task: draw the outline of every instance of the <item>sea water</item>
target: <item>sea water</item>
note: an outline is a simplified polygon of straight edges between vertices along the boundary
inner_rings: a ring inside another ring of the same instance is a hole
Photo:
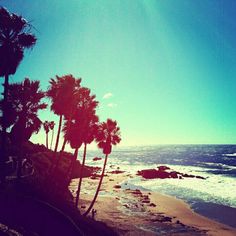
[[[167,165],[172,169],[184,173],[203,176],[206,180],[194,178],[174,179],[155,179],[145,180],[138,176],[129,180],[128,184],[136,188],[140,188],[170,195],[182,199],[190,204],[193,210],[201,214],[214,219],[231,226],[236,227],[236,145],[162,145],[158,146],[151,146],[119,148],[115,148],[109,158],[107,166],[108,171],[118,168],[132,174],[136,174],[138,170],[156,168],[160,165]],[[90,151],[88,154],[87,164],[92,165],[103,165],[102,161],[95,162],[91,160],[95,156],[103,157],[101,153],[97,151]]]

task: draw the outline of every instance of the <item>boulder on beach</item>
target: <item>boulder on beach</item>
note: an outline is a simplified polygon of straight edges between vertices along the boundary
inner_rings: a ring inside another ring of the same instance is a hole
[[[131,193],[135,195],[141,195],[143,193],[138,189],[136,189],[131,192]]]
[[[138,175],[140,175],[144,178],[147,179],[151,179],[160,178],[162,179],[171,177],[169,176],[171,175],[167,172],[154,169],[148,169],[144,170],[138,171]]]
[[[158,170],[163,171],[171,169],[167,166],[158,166],[158,168],[157,166]]]
[[[93,161],[97,161],[103,159],[100,157],[95,157],[94,156]]]
[[[121,187],[121,185],[116,185],[112,188],[120,189]]]
[[[145,199],[140,202],[144,203],[150,203],[150,200],[149,199]]]
[[[116,174],[120,174],[125,172],[126,171],[117,170],[113,170],[115,171],[111,171],[107,173]]]
[[[205,179],[204,177],[200,176],[196,176],[191,174],[178,172],[170,169],[168,166],[160,166],[156,168],[158,169],[148,169],[142,170],[137,172],[137,175],[139,175],[146,179],[161,179],[172,178],[176,179],[191,178]]]

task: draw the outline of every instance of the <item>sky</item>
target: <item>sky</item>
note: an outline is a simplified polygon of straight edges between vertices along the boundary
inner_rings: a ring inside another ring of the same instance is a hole
[[[206,0],[202,1],[188,0],[87,0],[36,0],[32,1],[18,0],[0,0],[0,5],[5,7],[10,11],[22,15],[34,26],[33,31],[38,38],[36,46],[27,52],[15,75],[11,76],[10,81],[15,82],[21,81],[26,77],[35,80],[40,80],[42,89],[46,90],[49,85],[48,80],[58,75],[72,74],[76,77],[81,77],[83,86],[89,87],[96,96],[100,104],[98,111],[101,121],[111,118],[117,120],[121,129],[122,139],[121,146],[167,144],[236,144],[236,23],[235,19],[236,1],[232,0]],[[51,113],[50,109],[39,113],[42,120],[53,120],[58,123],[59,118]],[[45,133],[41,131],[32,137],[32,141],[38,143],[45,143]]]

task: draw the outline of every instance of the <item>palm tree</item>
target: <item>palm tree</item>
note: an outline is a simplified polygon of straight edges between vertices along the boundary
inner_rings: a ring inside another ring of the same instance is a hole
[[[49,127],[52,132],[51,142],[50,147],[50,149],[52,149],[52,145],[54,136],[54,129],[55,123],[56,122],[52,121],[50,122],[49,123]]]
[[[75,91],[79,89],[80,88],[81,78],[77,79],[71,75],[66,75],[61,77],[57,76],[56,75],[56,79],[51,79],[50,82],[50,86],[47,92],[47,96],[51,99],[52,103],[51,106],[51,110],[57,115],[59,115],[59,122],[57,135],[55,147],[54,151],[56,154],[58,147],[61,129],[62,124],[63,116],[67,116],[71,113],[73,98]]]
[[[42,123],[38,116],[38,111],[46,108],[48,106],[44,103],[41,103],[41,100],[46,94],[39,89],[40,85],[40,81],[31,81],[27,78],[21,83],[16,83],[9,85],[8,106],[8,110],[11,110],[13,112],[10,114],[6,114],[6,118],[11,117],[15,117],[11,124],[8,124],[11,129],[10,136],[12,143],[18,145],[22,150],[21,146],[24,142],[28,141],[33,133],[39,131]],[[21,159],[21,155],[19,155],[19,173],[20,175]],[[4,102],[2,99],[0,103]]]
[[[43,121],[43,127],[46,134],[46,146],[48,149],[48,134],[50,130],[49,124],[51,123],[49,121],[45,121],[44,123]]]
[[[84,147],[83,158],[80,172],[79,181],[77,190],[76,201],[76,207],[78,207],[79,201],[80,193],[82,182],[84,166],[85,166],[86,153],[87,149],[87,145],[93,142],[96,136],[97,130],[98,116],[95,115],[95,111],[94,110],[90,110],[90,114],[89,115],[89,111],[87,115],[86,114],[86,119],[83,121],[85,121],[83,125],[84,134],[83,138],[84,142],[83,141]]]
[[[75,149],[74,153],[74,157],[70,165],[68,172],[68,179],[70,180],[71,176],[71,172],[75,163],[77,159],[78,151],[83,143],[88,143],[92,142],[91,137],[87,133],[92,127],[92,122],[97,122],[98,118],[95,114],[95,110],[98,104],[98,103],[95,99],[95,95],[90,95],[90,89],[83,87],[81,87],[78,92],[75,96],[75,101],[77,101],[76,106],[73,113],[73,116],[69,116],[65,123],[63,129],[65,141],[66,140],[69,142],[72,149]],[[84,161],[85,161],[86,151],[85,149]]]
[[[87,216],[93,207],[97,198],[98,194],[100,190],[104,175],[108,157],[112,150],[112,145],[116,145],[117,144],[121,141],[120,134],[120,129],[117,125],[117,122],[110,119],[107,119],[107,121],[100,124],[97,131],[96,140],[98,143],[98,147],[102,149],[104,154],[105,154],[105,158],[102,172],[100,180],[94,197],[89,207],[83,215]]]
[[[5,55],[0,57],[0,77],[5,77],[2,110],[2,132],[1,149],[2,156],[0,159],[0,167],[4,165],[5,160],[7,159],[6,148],[6,143],[7,121],[6,117],[8,98],[9,75],[13,75],[18,67],[24,56],[24,50],[30,48],[34,46],[36,42],[36,37],[30,33],[31,27],[29,23],[21,16],[11,13],[6,9],[0,6],[0,55]],[[1,180],[5,179],[1,171]]]

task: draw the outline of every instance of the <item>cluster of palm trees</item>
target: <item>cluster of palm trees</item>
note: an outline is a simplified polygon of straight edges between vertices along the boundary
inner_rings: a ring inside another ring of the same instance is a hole
[[[59,116],[59,120],[57,138],[55,145],[54,152],[56,155],[58,148],[58,144],[61,133],[61,129],[64,134],[64,140],[61,151],[64,151],[66,143],[69,143],[74,152],[73,158],[69,170],[68,169],[69,176],[76,161],[79,149],[83,146],[83,157],[76,199],[76,206],[78,206],[82,182],[83,172],[85,164],[87,145],[95,141],[98,143],[98,147],[102,149],[104,154],[106,155],[100,181],[96,193],[91,205],[88,209],[85,214],[89,213],[96,199],[101,186],[105,171],[108,156],[111,152],[112,146],[120,142],[120,131],[116,121],[109,119],[105,122],[99,122],[99,119],[96,113],[96,109],[98,105],[98,101],[95,100],[96,96],[92,94],[89,88],[83,87],[81,85],[81,78],[75,78],[72,74],[59,77],[57,75],[55,79],[50,79],[50,86],[46,94],[51,100],[51,110]],[[56,172],[61,157],[60,154],[52,172]]]
[[[96,96],[92,94],[89,88],[81,86],[81,78],[76,78],[70,74],[62,76],[57,76],[49,81],[50,84],[48,90],[44,93],[40,88],[40,81],[31,81],[28,77],[22,82],[11,84],[9,86],[9,76],[14,74],[24,55],[24,49],[31,48],[36,44],[36,37],[30,33],[31,27],[23,17],[9,12],[6,8],[0,7],[0,77],[5,77],[3,97],[0,101],[0,105],[1,115],[0,119],[1,137],[0,143],[1,147],[0,155],[0,182],[3,183],[5,179],[5,164],[9,154],[7,149],[8,143],[15,144],[22,151],[24,143],[28,141],[33,133],[37,133],[42,125],[46,133],[46,147],[49,148],[48,139],[48,134],[50,130],[54,131],[55,121],[49,121],[42,122],[38,116],[39,111],[47,108],[47,104],[41,101],[46,97],[50,98],[50,107],[52,112],[59,116],[58,130],[54,150],[54,156],[56,161],[51,169],[52,174],[56,172],[60,162],[61,154],[68,143],[74,151],[73,159],[68,172],[69,176],[76,161],[79,149],[83,146],[83,156],[76,200],[76,207],[78,206],[86,157],[87,145],[95,141],[98,143],[98,147],[102,149],[105,155],[104,164],[101,176],[94,198],[85,214],[86,215],[90,212],[96,200],[101,186],[105,171],[108,155],[111,153],[112,147],[120,142],[120,131],[116,121],[109,119],[104,122],[100,122],[96,112],[98,105],[98,101],[96,101]],[[24,154],[19,150],[18,158],[18,176],[20,177],[21,173],[22,159]],[[64,134],[64,141],[60,152],[58,152],[60,136]],[[52,136],[50,149],[52,149]]]
[[[0,7],[0,64],[0,76],[5,78],[3,95],[3,99],[1,103],[1,114],[2,112],[1,121],[1,131],[0,170],[0,179],[1,183],[5,181],[5,163],[8,158],[7,151],[7,129],[9,125],[7,117],[8,112],[7,108],[8,104],[9,90],[9,76],[15,74],[17,68],[22,60],[24,56],[24,50],[31,48],[35,45],[36,41],[36,37],[30,33],[31,26],[23,17],[9,12],[6,8]]]
[[[47,121],[47,120],[43,122],[43,127],[46,134],[46,147],[49,148],[49,142],[48,135],[51,129],[52,133],[51,141],[50,145],[50,149],[52,149],[52,145],[54,136],[54,130],[55,122],[53,121]]]

